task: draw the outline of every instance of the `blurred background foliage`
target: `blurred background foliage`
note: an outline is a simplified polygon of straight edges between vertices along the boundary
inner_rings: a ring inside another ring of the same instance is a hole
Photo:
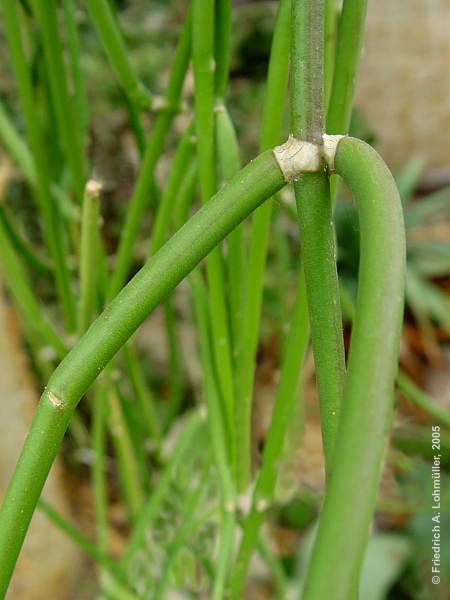
[[[443,600],[450,597],[450,581],[444,579],[439,587],[431,585],[431,475],[430,452],[432,419],[398,393],[396,420],[386,463],[374,527],[364,568],[362,600]],[[429,390],[443,409],[450,410],[450,186],[450,163],[447,156],[447,180],[429,178],[426,152],[414,154],[406,150],[404,163],[395,174],[404,205],[408,241],[406,311],[401,354],[401,366],[419,385]],[[309,541],[317,516],[323,483],[323,468],[311,356],[305,370],[306,423],[302,438],[293,425],[280,473],[276,504],[264,533],[265,545],[252,568],[248,598],[295,597],[308,555]],[[109,255],[115,252],[126,201],[130,197],[138,164],[138,154],[130,125],[125,99],[84,9],[80,5],[77,15],[89,109],[89,163],[94,166],[91,174],[102,183],[103,236]],[[137,594],[144,593],[170,544],[182,543],[183,549],[173,570],[178,586],[201,598],[202,578],[206,577],[216,517],[207,511],[218,492],[213,485],[205,489],[201,498],[195,495],[200,480],[208,480],[208,464],[201,455],[190,457],[168,487],[157,522],[147,522],[146,552],[138,551],[133,564]],[[276,381],[279,353],[293,297],[299,244],[292,190],[287,189],[278,196],[266,280],[262,329],[257,365],[255,443],[262,445],[271,411]],[[277,2],[234,2],[231,69],[228,102],[245,161],[257,154],[266,72]],[[137,76],[157,95],[165,89],[172,55],[184,20],[186,3],[181,0],[163,1],[127,0],[112,2]],[[1,149],[0,187],[2,219],[13,215],[21,235],[31,244],[38,258],[42,253],[42,232],[27,182]],[[336,231],[344,312],[357,287],[359,246],[357,214],[346,189],[337,184]],[[157,311],[139,335],[140,352],[148,385],[158,398],[164,413],[173,382],[169,381],[168,352],[164,338],[161,311]],[[93,529],[91,500],[86,479],[91,458],[88,448],[71,433],[65,441],[64,458],[70,474],[68,485],[79,524],[88,536]],[[184,365],[180,411],[167,432],[169,446],[185,410],[194,403],[200,368],[191,350],[196,340],[184,286],[177,291],[176,309],[182,338],[180,344]],[[64,177],[51,106],[46,99],[46,82],[39,35],[31,33],[33,79],[44,99],[39,107],[45,124],[46,149],[56,179]],[[442,428],[442,572],[450,575],[450,431]],[[112,456],[109,463],[110,543],[113,555],[121,552],[127,532]],[[176,118],[175,127],[158,168],[158,181],[164,181],[178,136],[185,129],[193,101],[193,77],[189,73],[184,90],[184,109]],[[0,62],[0,96],[3,109],[21,133],[24,129],[8,59]],[[192,487],[191,499],[200,523],[195,535],[176,540],[180,530],[175,526],[186,507],[177,505],[177,486]],[[54,314],[55,294],[43,261],[33,273],[33,284],[49,314]],[[377,146],[376,124],[369,120],[360,101],[353,117],[351,132]],[[132,405],[132,391],[126,383],[120,393],[130,426],[139,429],[139,415]],[[135,270],[146,256],[146,239],[141,237],[142,249],[135,254]],[[45,383],[43,374],[31,360],[39,387]],[[63,207],[74,220],[80,218],[72,204]],[[81,408],[81,423],[89,424],[89,408]],[[148,231],[152,211],[147,211],[141,230]],[[91,584],[76,598],[92,598]],[[7,57],[4,36],[0,36],[0,52]],[[152,129],[152,116],[143,121],[147,133]],[[289,110],[286,106],[285,132],[287,136]],[[152,454],[151,462],[158,466],[159,456]],[[61,31],[67,35],[61,14]],[[20,1],[27,12],[26,0]]]

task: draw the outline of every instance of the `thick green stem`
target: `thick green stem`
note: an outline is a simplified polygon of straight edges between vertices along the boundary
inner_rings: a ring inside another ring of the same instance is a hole
[[[247,165],[220,191],[195,214],[148,262],[104,311],[59,366],[51,378],[43,395],[12,480],[7,491],[0,513],[0,594],[5,592],[32,515],[44,483],[72,414],[79,400],[100,372],[148,315],[209,252],[235,227],[266,199],[278,191],[285,183],[280,169],[271,151],[267,151]]]
[[[291,98],[291,129],[294,136],[298,139],[322,145],[322,136],[324,132],[324,69],[323,62],[324,40],[324,0],[292,0],[291,42],[292,81]]]
[[[328,177],[325,171],[318,173],[302,174],[294,185],[297,201],[302,249],[302,255],[306,281],[312,342],[319,399],[323,442],[327,473],[329,473],[338,424],[345,379],[345,360],[339,290],[336,267],[336,255]]]
[[[357,585],[358,577],[368,537],[381,472],[382,460],[392,416],[394,379],[396,372],[404,301],[405,241],[401,204],[395,182],[384,163],[375,151],[363,142],[353,139],[344,139],[339,143],[335,161],[336,171],[352,189],[359,212],[361,250],[356,311],[352,334],[344,396],[331,473],[314,548],[306,580],[303,600],[321,600],[325,598],[348,600]]]
[[[343,392],[345,373],[345,360],[339,290],[336,265],[336,254],[332,218],[332,209],[327,172],[324,165],[318,173],[302,173],[294,183],[299,221],[304,269],[305,273],[316,375],[320,406],[323,442],[327,474],[330,470]],[[301,140],[322,145],[324,108],[323,87],[324,9],[324,0],[294,0],[292,16],[292,129],[294,136]]]

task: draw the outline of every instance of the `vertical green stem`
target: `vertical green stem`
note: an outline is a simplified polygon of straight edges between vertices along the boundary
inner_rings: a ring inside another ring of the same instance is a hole
[[[242,311],[245,298],[245,291],[246,287],[245,274],[244,226],[240,225],[227,238],[228,249],[227,268],[229,295],[231,336],[233,348],[233,355],[236,365],[236,360],[239,355],[242,338]],[[241,165],[238,141],[234,127],[225,105],[220,104],[216,106],[216,132],[217,156],[223,178],[226,182],[239,170]]]
[[[33,331],[41,346],[46,343],[52,348],[58,358],[62,359],[66,353],[66,347],[44,315],[43,311],[37,300],[27,279],[22,263],[14,250],[9,239],[2,219],[0,219],[0,252],[1,272],[9,292],[13,298],[19,310],[21,317],[27,326],[28,330]]]
[[[77,123],[80,134],[81,151],[84,152],[89,118],[89,113],[83,72],[82,68],[76,11],[76,5],[75,0],[64,0],[63,3],[64,12],[67,29],[68,42],[72,80],[74,95],[74,100],[75,112],[77,119]]]
[[[95,181],[91,180],[86,184],[83,200],[81,223],[81,234],[79,258],[80,263],[79,266],[80,295],[78,315],[78,331],[80,335],[88,328],[94,314],[95,302],[98,290],[96,285],[98,269],[98,235],[100,192],[100,185]]]
[[[202,203],[207,202],[216,191],[216,168],[214,108],[214,0],[194,0],[193,9],[192,40],[192,55],[195,84],[195,104],[200,193]],[[229,434],[231,438],[230,445],[234,448],[234,389],[230,339],[224,280],[224,270],[221,249],[217,246],[206,259],[206,265],[212,336],[212,345],[216,363],[219,386],[224,405],[224,410]],[[239,455],[238,462],[247,462],[249,458]]]
[[[108,410],[107,405],[107,396],[106,373],[102,379],[96,386],[92,406],[92,446],[94,453],[94,457],[91,476],[93,495],[94,509],[96,529],[96,538],[97,546],[100,552],[106,553],[108,548],[108,527],[107,504],[106,475],[106,432],[107,414]]]
[[[325,112],[327,112],[332,88],[335,62],[336,33],[338,14],[336,0],[325,0],[325,29],[324,33],[325,37],[324,44],[324,89],[325,99],[324,103],[325,107]]]
[[[244,583],[251,557],[257,544],[260,528],[267,510],[271,504],[276,482],[278,464],[281,457],[286,434],[298,394],[302,366],[309,339],[309,334],[306,293],[303,271],[300,267],[296,298],[288,335],[286,339],[280,377],[270,426],[264,447],[261,469],[257,477],[252,499],[251,509],[243,524],[243,534],[230,581],[230,599],[235,600],[239,599]]]
[[[272,203],[268,201],[256,211],[252,219],[247,272],[247,296],[244,304],[242,321],[243,325],[242,338],[243,342],[240,354],[236,358],[237,370],[236,397],[240,399],[236,404],[237,438],[239,456],[242,457],[239,475],[241,491],[246,491],[250,480],[251,417],[254,377],[254,370],[262,303],[265,264],[268,250]],[[260,149],[264,150],[277,144],[279,140],[283,116],[289,66],[290,28],[290,20],[291,0],[281,0],[275,25],[268,71],[266,95],[263,114]]]
[[[215,0],[215,36],[214,40],[215,46],[215,61],[216,65],[215,74],[215,90],[216,98],[223,101],[225,96],[229,75],[230,53],[230,45],[232,18],[232,11],[231,0]]]
[[[337,275],[335,242],[332,221],[332,209],[327,172],[324,165],[318,173],[302,173],[294,183],[299,219],[303,261],[305,273],[316,375],[320,406],[323,441],[327,473],[330,471],[345,377],[345,361],[339,291]],[[294,0],[292,16],[292,132],[298,139],[321,145],[324,125],[323,90],[324,6],[324,0]]]
[[[107,395],[110,411],[109,422],[111,437],[113,442],[118,463],[124,497],[130,514],[131,520],[135,520],[143,504],[144,495],[140,479],[139,469],[133,447],[119,395],[115,384],[110,384]]]
[[[150,109],[152,101],[151,95],[136,75],[129,59],[129,55],[122,36],[117,24],[116,19],[108,0],[84,0],[92,20],[120,84],[124,91],[138,110],[143,109]]]
[[[141,222],[142,217],[153,181],[156,164],[163,149],[165,140],[181,98],[182,87],[190,59],[191,33],[191,17],[189,13],[186,19],[178,44],[172,66],[169,82],[164,99],[165,105],[162,111],[157,114],[150,138],[147,143],[138,178],[130,201],[120,239],[115,268],[108,290],[108,299],[113,298],[120,290],[126,281],[132,257],[134,244]]]
[[[365,21],[367,9],[367,0],[344,0],[343,6],[339,22],[337,43],[335,53],[335,63],[332,87],[326,123],[327,133],[332,134],[346,134],[349,128],[353,105],[353,100],[357,73],[363,40]]]
[[[176,150],[165,187],[159,204],[150,238],[149,256],[152,256],[163,244],[167,238],[171,218],[178,190],[185,176],[186,165],[188,164],[193,152],[195,145],[195,139],[193,135],[193,124],[190,124],[181,139]]]
[[[145,380],[139,363],[139,359],[130,343],[123,346],[123,354],[128,375],[135,396],[142,412],[142,417],[145,422],[146,433],[158,444],[160,443],[161,429],[155,399],[151,390],[148,384]]]
[[[58,127],[62,140],[63,148],[71,174],[73,186],[77,200],[81,203],[85,178],[85,169],[84,158],[79,136],[79,131],[74,115],[73,106],[68,92],[66,72],[63,56],[63,49],[58,31],[57,13],[55,0],[32,0],[33,10],[42,35],[46,72],[48,73],[51,92],[55,110]]]
[[[66,326],[69,332],[75,329],[75,304],[71,288],[70,275],[65,255],[64,229],[61,225],[61,220],[58,208],[54,202],[54,198],[50,189],[47,159],[42,150],[44,148],[43,137],[36,107],[36,102],[24,49],[19,20],[17,3],[13,0],[4,0],[3,5],[3,10],[5,21],[5,31],[16,76],[20,103],[24,116],[28,140],[36,164],[36,183],[33,189],[43,219],[46,245],[53,260],[56,286]]]
[[[291,86],[291,127],[293,135],[298,139],[322,145],[322,137],[324,130],[324,70],[323,66],[324,34],[324,0],[293,0],[292,7],[291,40],[292,75]]]

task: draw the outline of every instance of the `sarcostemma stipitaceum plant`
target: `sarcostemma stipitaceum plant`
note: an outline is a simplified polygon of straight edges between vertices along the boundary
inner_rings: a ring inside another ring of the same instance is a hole
[[[195,453],[196,439],[207,439],[200,416],[194,410],[152,490],[140,473],[144,453],[136,449],[127,421],[115,370],[123,367],[138,405],[145,433],[159,453],[168,426],[179,412],[180,390],[177,386],[164,421],[147,382],[131,336],[158,305],[164,303],[174,382],[180,378],[172,292],[187,277],[197,330],[210,451],[198,479],[204,486],[213,462],[219,484],[216,553],[210,583],[210,598],[240,598],[252,555],[258,547],[260,529],[273,500],[280,458],[297,397],[310,333],[315,362],[327,480],[323,506],[302,597],[311,600],[357,598],[359,574],[373,512],[392,408],[403,303],[405,248],[401,205],[392,176],[377,153],[365,143],[347,136],[366,10],[366,0],[344,0],[334,47],[325,35],[325,23],[332,32],[335,3],[331,0],[279,0],[268,71],[259,156],[241,169],[239,142],[227,105],[232,10],[230,0],[192,0],[179,38],[165,94],[156,98],[141,82],[133,66],[110,1],[83,1],[124,95],[142,162],[120,231],[117,250],[111,271],[97,226],[100,209],[98,186],[87,178],[86,146],[88,111],[78,54],[74,1],[63,2],[70,40],[72,102],[54,0],[32,0],[30,18],[37,23],[61,147],[69,177],[54,181],[43,152],[43,133],[27,56],[22,10],[14,0],[2,1],[5,28],[25,129],[23,141],[0,106],[0,132],[4,145],[27,179],[43,224],[49,265],[24,248],[19,252],[5,216],[0,215],[0,255],[3,273],[32,347],[50,346],[60,362],[47,383],[0,512],[0,596],[5,594],[30,521],[50,469],[79,401],[93,385],[90,441],[96,457],[91,473],[97,534],[95,549],[82,541],[87,552],[98,557],[104,588],[117,597],[134,597],[128,571],[134,554],[158,516],[174,470]],[[270,425],[256,476],[252,468],[251,418],[259,328],[274,195],[292,181],[295,191],[301,242],[295,299],[280,361],[280,375]],[[341,177],[352,191],[360,219],[361,254],[358,291],[349,356],[345,361],[333,225],[333,199],[329,178]],[[108,557],[105,458],[108,429],[113,441],[132,533],[122,559],[114,564]],[[156,598],[164,598],[179,550],[205,516],[194,514],[201,490],[187,489],[182,524],[169,545],[169,554],[152,589]],[[53,275],[66,333],[79,339],[67,353],[70,339],[62,341],[43,312],[25,273],[28,268],[45,270]],[[156,170],[176,113],[183,110],[182,87],[191,63],[194,82],[194,103],[160,194]],[[136,241],[151,197],[156,197],[146,263],[130,281]],[[291,58],[291,136],[279,146]],[[64,223],[60,199],[78,210],[79,219]],[[78,303],[66,254],[77,255]],[[146,141],[141,119],[143,111],[154,111],[150,135]],[[202,206],[189,218],[197,186]],[[243,530],[239,545],[233,554],[238,526]],[[250,232],[243,222],[251,215]],[[204,258],[206,277],[199,265]]]

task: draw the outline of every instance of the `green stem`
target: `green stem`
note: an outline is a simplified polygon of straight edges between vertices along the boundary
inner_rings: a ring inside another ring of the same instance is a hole
[[[323,54],[324,44],[324,0],[293,0],[292,7],[291,42],[292,75],[291,106],[291,126],[293,135],[298,139],[321,145],[324,131],[324,76]]]
[[[66,353],[66,348],[63,342],[45,317],[42,309],[37,300],[27,279],[22,263],[16,253],[10,242],[4,222],[0,218],[0,247],[1,271],[8,289],[15,302],[19,309],[20,314],[28,329],[34,332],[41,346],[47,344],[52,348],[58,358],[62,359]]]
[[[19,98],[25,121],[27,136],[35,163],[36,171],[36,180],[33,191],[43,219],[46,245],[53,260],[56,286],[66,326],[70,333],[75,329],[75,303],[71,288],[70,275],[66,259],[64,233],[58,208],[55,204],[49,183],[49,172],[45,154],[42,150],[44,146],[42,132],[36,106],[36,102],[29,70],[24,50],[17,9],[17,3],[13,0],[4,0],[3,7],[6,35],[17,81]],[[28,176],[32,174],[29,168],[27,169]]]
[[[120,477],[124,496],[128,509],[131,520],[135,520],[141,509],[144,499],[144,493],[140,478],[139,468],[133,446],[120,398],[115,384],[112,384],[109,388],[107,396],[110,410],[109,419],[109,428],[118,463],[118,470]]]
[[[232,231],[227,239],[228,248],[227,269],[229,296],[231,334],[235,364],[240,351],[242,328],[242,309],[245,298],[245,261],[244,226],[242,225]],[[238,141],[234,127],[225,105],[219,103],[216,107],[216,132],[217,154],[221,172],[225,183],[241,168],[241,164]]]
[[[193,135],[193,124],[190,124],[182,137],[175,153],[166,184],[158,208],[156,215],[152,233],[150,237],[150,241],[149,256],[152,256],[163,245],[167,238],[171,218],[174,207],[176,197],[181,184],[185,176],[186,169],[195,148],[195,139]]]
[[[53,100],[58,128],[62,140],[63,148],[71,174],[73,187],[77,199],[81,204],[85,179],[85,168],[83,152],[76,120],[73,113],[73,106],[68,91],[65,65],[63,59],[64,53],[58,31],[57,13],[55,0],[32,0],[32,6],[42,37],[46,70],[48,74],[52,98]]]
[[[280,169],[271,151],[267,151],[246,166],[181,228],[140,271],[91,326],[55,371],[43,395],[0,512],[0,595],[5,592],[37,501],[71,416],[80,399],[101,371],[147,316],[210,251],[235,227],[266,199],[278,191],[285,183]]]
[[[232,5],[231,0],[215,0],[215,38],[214,36],[215,49],[214,53],[216,66],[215,73],[215,93],[217,99],[223,100],[225,96],[229,75],[230,53],[230,44],[232,20]]]
[[[72,81],[74,92],[74,100],[75,112],[77,119],[77,127],[80,132],[80,142],[82,151],[84,151],[89,120],[89,112],[83,71],[82,67],[77,18],[75,0],[63,0],[63,5],[67,32]]]
[[[104,377],[97,383],[94,395],[92,407],[92,446],[94,453],[94,459],[91,476],[96,530],[96,538],[97,546],[100,552],[106,553],[108,549],[108,527],[107,504],[106,473],[106,428],[108,408],[107,401],[107,375],[106,371]]]
[[[33,158],[25,142],[14,126],[2,103],[0,101],[0,136],[3,143],[9,154],[20,169],[29,183],[35,184],[36,180],[36,172]]]
[[[182,400],[183,384],[183,379],[181,359],[181,354],[179,346],[179,338],[177,330],[177,326],[176,313],[174,305],[174,295],[167,298],[164,302],[164,311],[168,349],[170,388],[169,406],[165,417],[164,428],[166,429],[172,422],[179,412]]]
[[[199,178],[201,200],[204,204],[216,191],[216,172],[214,107],[214,3],[210,0],[194,0],[193,9],[192,38],[192,56],[195,84],[195,105],[198,161],[199,161]],[[226,301],[223,258],[220,246],[212,251],[206,262],[209,302],[209,311],[211,322],[212,344],[216,365],[216,371],[229,433],[233,436],[234,428],[234,392],[233,369],[229,328],[229,318]],[[242,457],[238,455],[238,462]]]
[[[108,0],[85,0],[89,13],[111,63],[121,87],[137,109],[141,109],[147,110],[151,108],[152,100],[151,95],[138,78],[133,68],[129,59],[129,55],[115,17]]]
[[[431,417],[432,417],[434,421],[446,427],[450,428],[450,412],[438,404],[413,382],[405,373],[400,370],[397,375],[396,382],[398,388],[411,402],[422,410]]]
[[[450,428],[450,415],[448,411],[440,405],[414,382],[402,369],[399,369],[396,379],[396,385],[398,390],[413,404],[422,410],[437,422],[446,427]],[[353,322],[355,312],[355,308],[353,298],[344,286],[341,286],[341,298],[346,305],[345,315],[349,322]]]
[[[339,290],[336,265],[336,253],[332,219],[332,206],[326,169],[323,165],[318,173],[302,173],[294,183],[307,291],[313,350],[320,407],[323,442],[327,475],[330,470],[339,417],[345,378],[345,360]],[[294,0],[292,16],[292,129],[294,136],[298,139],[321,145],[323,133],[323,57],[324,35],[324,0]]]
[[[328,475],[331,467],[333,451],[340,414],[345,378],[345,360],[339,290],[335,257],[336,253],[332,220],[332,209],[327,174],[323,169],[320,173],[302,174],[293,186],[296,192],[303,260],[306,282],[316,377],[320,407],[321,424],[326,467]]]
[[[324,57],[324,75],[325,111],[328,110],[333,81],[335,57],[336,37],[336,33],[338,14],[336,0],[325,0],[325,24]]]
[[[143,419],[145,423],[146,434],[159,445],[161,434],[161,429],[158,414],[155,403],[155,399],[149,386],[145,380],[141,368],[138,357],[135,352],[130,342],[123,347],[123,354],[128,375],[134,394],[138,402]]]
[[[179,40],[174,59],[165,98],[165,108],[157,114],[153,127],[152,133],[147,143],[139,174],[126,215],[126,219],[121,234],[114,273],[111,279],[108,291],[108,298],[112,299],[120,290],[126,281],[132,257],[134,243],[141,223],[142,217],[153,181],[156,164],[163,149],[165,140],[181,98],[182,87],[190,59],[191,19],[189,13]]]
[[[339,22],[338,33],[335,55],[335,62],[332,87],[326,122],[327,134],[346,134],[349,129],[353,105],[353,100],[357,73],[362,47],[367,6],[367,0],[344,0]]]
[[[357,303],[351,341],[344,397],[333,459],[333,468],[319,522],[319,527],[307,575],[303,600],[316,600],[324,598],[347,600],[357,588],[358,576],[368,537],[381,471],[382,461],[392,416],[394,379],[396,373],[404,299],[405,241],[401,203],[395,183],[385,164],[373,149],[359,140],[345,139],[339,143],[335,161],[336,171],[352,189],[359,212],[361,252]],[[364,473],[364,485],[361,485],[361,473]]]
[[[40,276],[51,276],[52,272],[51,265],[48,260],[40,255],[39,251],[34,248],[21,234],[18,230],[6,207],[0,201],[0,220],[4,229],[4,231],[8,237],[11,245],[18,255],[22,257],[24,262]]]
[[[302,366],[309,339],[309,334],[306,293],[303,270],[300,267],[296,299],[289,331],[285,344],[285,349],[272,417],[264,448],[261,468],[257,478],[253,494],[251,511],[244,521],[242,538],[230,581],[230,598],[238,600],[243,587],[251,558],[257,544],[259,533],[266,511],[271,505],[276,482],[278,465],[282,455],[283,447],[295,403],[297,398]]]
[[[237,369],[236,378],[236,395],[239,399],[236,405],[238,455],[243,458],[239,471],[240,489],[245,492],[250,480],[251,415],[254,379],[254,371],[262,303],[264,280],[264,270],[267,257],[272,209],[272,202],[267,202],[256,211],[252,219],[247,272],[247,296],[244,304],[242,321],[243,325],[242,338],[243,342],[241,352],[236,358]],[[291,0],[281,0],[275,25],[268,71],[266,96],[262,121],[262,127],[260,148],[264,150],[278,143],[282,124],[289,67],[289,53],[290,39],[289,32]]]
[[[100,205],[100,185],[96,182],[92,180],[86,184],[83,200],[81,224],[81,234],[79,258],[79,269],[80,295],[78,313],[78,332],[81,336],[91,323],[95,307],[95,302],[98,291],[96,283],[99,270],[98,257],[98,228]]]

